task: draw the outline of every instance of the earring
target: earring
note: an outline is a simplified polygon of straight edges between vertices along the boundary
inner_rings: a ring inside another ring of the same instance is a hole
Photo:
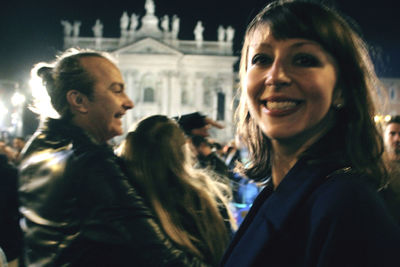
[[[336,103],[332,105],[334,106],[333,107],[338,110],[342,109],[344,105],[343,103]]]

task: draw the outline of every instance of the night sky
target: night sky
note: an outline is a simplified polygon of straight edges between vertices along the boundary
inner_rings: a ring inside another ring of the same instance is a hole
[[[0,79],[14,80],[21,82],[28,79],[30,69],[36,62],[52,60],[57,52],[62,50],[63,40],[63,28],[59,21],[64,20],[72,21],[77,20],[81,21],[80,36],[94,36],[91,29],[96,19],[100,19],[104,26],[103,37],[119,37],[119,21],[123,11],[127,11],[129,15],[133,12],[139,15],[144,15],[145,11],[144,6],[145,0],[117,1],[84,1],[47,0],[3,1],[0,11],[0,34],[1,38],[0,55]],[[230,0],[204,0],[200,1],[180,0],[154,0],[156,7],[155,14],[159,17],[177,14],[180,18],[180,28],[179,39],[194,40],[193,31],[197,20],[201,20],[205,28],[204,35],[205,40],[217,40],[217,27],[221,24],[225,26],[231,25],[236,29],[234,49],[238,56],[246,25],[267,1],[251,0],[234,1]],[[359,25],[366,40],[370,46],[378,74],[382,77],[400,77],[400,32],[398,28],[400,24],[400,17],[393,5],[394,1],[384,0],[377,1],[367,0],[363,1],[347,0],[327,1],[335,4],[340,10],[354,19]]]

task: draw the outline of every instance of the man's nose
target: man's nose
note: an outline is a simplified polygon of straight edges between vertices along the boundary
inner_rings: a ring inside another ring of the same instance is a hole
[[[128,96],[128,95],[125,94],[125,98],[123,103],[123,107],[127,110],[132,109],[134,107],[134,103],[133,102]]]

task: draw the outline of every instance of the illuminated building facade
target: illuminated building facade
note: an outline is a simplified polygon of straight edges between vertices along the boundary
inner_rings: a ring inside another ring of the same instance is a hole
[[[216,30],[218,41],[207,41],[203,39],[204,28],[200,20],[194,27],[194,40],[182,40],[178,39],[180,20],[176,15],[172,17],[165,16],[160,19],[154,15],[155,6],[153,0],[147,0],[145,5],[146,13],[141,19],[134,13],[129,16],[125,11],[120,19],[120,38],[109,38],[103,37],[103,25],[98,19],[93,27],[93,37],[79,37],[80,22],[69,23],[68,21],[62,21],[64,28],[64,48],[77,47],[88,48],[110,52],[116,57],[126,83],[127,93],[135,103],[135,108],[125,116],[124,126],[127,130],[135,122],[142,117],[155,114],[162,114],[172,117],[195,111],[199,111],[211,118],[225,125],[224,130],[215,130],[211,132],[212,136],[218,140],[225,141],[233,138],[233,127],[232,123],[233,111],[232,105],[234,97],[236,75],[234,71],[234,65],[238,59],[232,52],[234,29],[230,27],[225,28],[221,26]]]

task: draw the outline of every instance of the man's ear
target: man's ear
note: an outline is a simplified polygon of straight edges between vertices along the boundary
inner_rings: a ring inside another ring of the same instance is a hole
[[[72,112],[77,112],[82,114],[86,114],[88,112],[87,103],[89,101],[86,95],[76,90],[69,90],[66,95],[66,98],[70,106]]]

